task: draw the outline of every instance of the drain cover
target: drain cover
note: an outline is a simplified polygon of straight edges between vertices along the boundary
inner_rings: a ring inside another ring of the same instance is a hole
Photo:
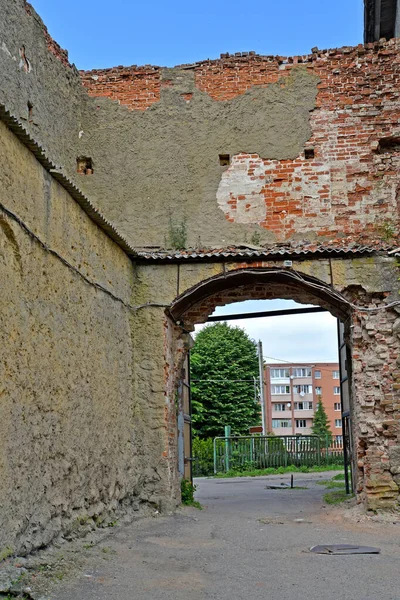
[[[352,544],[338,544],[336,545],[319,545],[311,547],[310,550],[311,552],[321,554],[336,555],[359,554],[380,554],[380,548],[369,547]]]

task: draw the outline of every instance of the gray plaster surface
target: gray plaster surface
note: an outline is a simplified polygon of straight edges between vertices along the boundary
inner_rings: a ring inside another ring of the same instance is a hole
[[[216,101],[196,87],[193,70],[163,69],[162,78],[171,84],[161,90],[161,99],[145,111],[132,111],[107,98],[93,98],[82,125],[83,134],[79,140],[77,153],[93,157],[94,175],[81,178],[79,184],[86,193],[136,246],[159,246],[174,247],[174,231],[184,226],[186,238],[184,246],[221,246],[248,241],[256,229],[263,241],[274,241],[274,235],[255,225],[247,224],[229,223],[218,205],[216,196],[221,177],[227,167],[220,167],[219,154],[235,155],[241,152],[256,153],[263,158],[278,159],[293,159],[299,156],[311,134],[310,113],[315,107],[318,79],[299,66],[289,76],[265,87],[255,87],[229,101]],[[192,93],[193,97],[189,104],[181,98],[183,93]]]
[[[349,508],[328,508],[323,502],[324,487],[315,484],[316,480],[329,478],[326,474],[297,474],[294,484],[308,489],[268,490],[265,485],[289,481],[289,476],[280,477],[207,480],[197,480],[197,497],[205,510],[183,509],[173,516],[158,516],[144,519],[118,529],[101,544],[107,548],[105,553],[98,551],[89,556],[81,574],[61,584],[50,600],[159,600],[240,599],[251,600],[261,598],[290,600],[307,599],[397,600],[400,596],[398,581],[398,568],[400,556],[400,525],[343,518],[343,512],[352,512]],[[311,554],[308,549],[315,544],[354,543],[381,547],[380,555],[328,556]]]

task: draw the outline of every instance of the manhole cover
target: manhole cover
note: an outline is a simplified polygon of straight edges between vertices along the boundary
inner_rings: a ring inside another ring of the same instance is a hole
[[[320,554],[337,555],[360,554],[380,554],[380,548],[369,547],[352,544],[338,544],[336,545],[321,545],[313,546],[310,550],[311,552]]]

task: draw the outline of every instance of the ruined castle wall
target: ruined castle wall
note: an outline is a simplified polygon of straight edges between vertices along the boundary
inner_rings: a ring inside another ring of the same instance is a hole
[[[60,534],[69,535],[87,530],[95,524],[114,520],[120,513],[138,509],[143,505],[159,506],[161,498],[155,491],[163,470],[164,424],[157,428],[157,413],[163,414],[163,405],[154,407],[136,402],[134,357],[136,311],[130,308],[134,278],[134,268],[126,254],[97,227],[76,203],[4,124],[0,123],[0,382],[0,557],[17,552],[26,552],[48,543]]]
[[[388,238],[397,231],[400,151],[399,106],[400,53],[398,39],[386,43],[315,52],[303,57],[223,56],[219,59],[170,69],[151,67],[121,67],[82,73],[83,83],[98,106],[87,123],[88,136],[80,139],[86,153],[94,157],[95,171],[81,183],[91,196],[95,195],[128,236],[140,230],[141,244],[146,245],[226,246],[230,244],[271,242],[292,239],[330,239],[344,236],[361,237],[365,235]],[[107,199],[107,179],[110,168],[117,176],[118,184]],[[108,150],[109,140],[114,140],[112,155]]]
[[[2,0],[0,4],[0,71],[1,75],[0,100],[28,130],[36,141],[45,148],[49,157],[58,166],[70,177],[76,173],[76,148],[82,126],[82,120],[88,96],[82,89],[78,70],[68,62],[68,56],[50,36],[44,24],[31,5],[24,0]]]
[[[0,68],[2,75],[0,99],[27,127],[35,139],[46,148],[50,157],[136,246],[202,247],[265,243],[293,239],[330,239],[343,236],[360,237],[365,235],[390,238],[397,229],[400,150],[399,107],[400,40],[347,48],[319,51],[303,57],[273,57],[250,54],[228,56],[170,69],[154,66],[132,66],[78,73],[64,52],[50,36],[37,14],[26,1],[3,2],[0,26]],[[90,158],[89,169],[78,168],[77,158]]]

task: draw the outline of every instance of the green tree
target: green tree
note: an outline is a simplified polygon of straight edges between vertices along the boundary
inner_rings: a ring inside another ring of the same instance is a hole
[[[318,395],[318,401],[317,408],[315,413],[314,418],[312,429],[313,434],[319,436],[321,443],[325,446],[326,442],[329,446],[332,442],[332,433],[330,429],[329,420],[324,406],[322,401],[322,397]]]
[[[207,326],[197,334],[191,354],[191,373],[193,428],[195,434],[202,438],[214,437],[224,435],[224,425],[231,425],[233,435],[248,434],[249,426],[260,424],[260,407],[254,396],[254,377],[258,377],[258,361],[256,345],[241,328],[228,326],[225,322]]]

